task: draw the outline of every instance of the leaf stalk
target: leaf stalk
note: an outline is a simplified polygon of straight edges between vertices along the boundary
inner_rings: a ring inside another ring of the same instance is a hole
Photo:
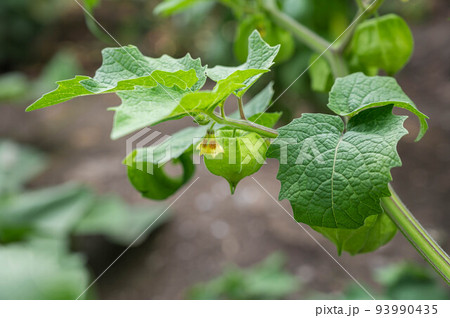
[[[207,113],[214,121],[220,124],[230,126],[244,130],[257,133],[264,137],[271,138],[275,138],[278,136],[278,132],[276,130],[269,128],[263,126],[246,120],[240,120],[227,117],[226,119],[222,117],[217,113],[211,112],[213,113]]]
[[[244,113],[242,97],[238,97],[238,105],[239,109],[240,117],[242,120],[246,120],[245,113]]]

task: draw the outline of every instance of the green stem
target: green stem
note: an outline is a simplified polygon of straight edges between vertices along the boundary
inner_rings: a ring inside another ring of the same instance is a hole
[[[347,71],[347,67],[343,58],[340,54],[335,53],[330,43],[297,21],[279,10],[274,0],[264,0],[263,6],[266,11],[274,22],[295,36],[298,40],[306,45],[318,54],[323,54],[329,63],[335,77],[340,77],[346,75]]]
[[[263,4],[264,9],[266,10],[273,19],[275,23],[288,30],[302,42],[313,50],[318,53],[322,53],[330,44],[330,43],[312,31],[289,16],[279,10],[274,0],[265,0]]]
[[[229,118],[224,118],[220,116],[216,113],[208,113],[207,115],[211,117],[215,121],[220,124],[234,127],[242,129],[248,131],[255,132],[264,137],[271,138],[275,138],[278,136],[278,132],[276,130],[259,125],[245,120],[240,120]]]
[[[348,29],[342,36],[341,40],[337,43],[336,50],[337,53],[342,54],[346,48],[349,44],[358,25],[368,18],[370,16],[376,12],[376,11],[382,4],[386,0],[373,0],[369,3],[369,7],[365,7],[361,0],[357,0],[358,10]]]
[[[224,103],[222,103],[221,107],[220,105],[221,116],[225,119],[226,117],[224,107]]]
[[[364,10],[365,9],[363,4],[362,1],[363,0],[355,0],[356,4],[357,2],[358,7],[360,10]]]
[[[242,97],[238,97],[238,105],[239,109],[240,117],[242,120],[246,120],[245,113],[244,113]]]
[[[381,202],[384,209],[403,234],[423,257],[449,285],[450,283],[450,259],[446,252],[439,246],[429,234],[414,217],[400,199],[390,184],[389,188],[391,192],[391,197],[382,198]]]

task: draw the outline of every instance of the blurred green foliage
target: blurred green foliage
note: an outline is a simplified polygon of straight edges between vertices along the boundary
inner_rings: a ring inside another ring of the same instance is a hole
[[[9,70],[16,65],[28,62],[34,58],[36,54],[36,48],[38,37],[45,28],[57,20],[69,5],[73,5],[70,2],[57,0],[2,0],[0,3],[0,19],[1,23],[0,32],[0,70]]]
[[[85,290],[90,282],[90,275],[85,266],[85,260],[81,255],[70,253],[67,247],[61,241],[53,240],[33,240],[33,241],[11,244],[4,246],[0,246],[0,260],[3,264],[0,268],[0,299],[5,300],[9,299],[16,300],[42,300],[75,299]],[[92,291],[80,297],[82,299],[90,298],[93,296]]]
[[[55,54],[53,58],[45,65],[40,75],[35,80],[30,80],[25,74],[16,71],[0,75],[0,101],[16,102],[20,102],[38,98],[41,95],[46,92],[56,88],[57,86],[56,82],[68,78],[73,77],[82,71],[81,67],[76,57],[71,51],[61,50]]]
[[[90,276],[82,256],[70,252],[69,247],[73,236],[92,235],[102,235],[110,241],[122,245],[139,244],[155,229],[168,220],[169,213],[162,214],[162,206],[144,207],[132,207],[113,195],[99,197],[84,185],[68,184],[30,191],[23,191],[24,185],[47,167],[45,156],[36,150],[16,144],[10,141],[0,140],[0,261],[5,266],[0,266],[0,299],[75,299],[88,287]]]
[[[234,267],[226,269],[220,276],[208,282],[196,285],[191,288],[187,291],[187,299],[231,299],[236,300],[253,299],[283,299],[296,292],[300,287],[298,279],[293,275],[284,269],[285,261],[284,256],[278,253],[270,256],[260,263],[247,269],[243,269]]]
[[[209,281],[192,286],[186,292],[186,299],[283,299],[295,297],[300,293],[307,299],[332,299],[355,300],[372,299],[358,284],[350,284],[342,292],[325,294],[310,289],[306,290],[301,283],[301,278],[294,275],[284,269],[285,257],[279,252],[268,257],[263,261],[248,268],[240,268],[232,267],[227,269],[217,277]],[[379,293],[368,289],[376,299],[397,300],[445,300],[450,298],[450,290],[442,285],[438,276],[427,268],[411,263],[404,262],[384,267],[374,270],[374,279],[380,286]]]

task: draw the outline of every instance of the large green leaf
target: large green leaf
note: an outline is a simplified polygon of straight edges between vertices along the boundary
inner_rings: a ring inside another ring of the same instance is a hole
[[[139,244],[154,230],[168,220],[169,212],[165,212],[161,206],[153,207],[131,207],[124,202],[120,198],[113,196],[107,196],[98,199],[94,206],[79,222],[76,226],[73,233],[76,235],[104,235],[110,240],[119,244],[128,245],[138,239],[134,244]]]
[[[268,71],[273,64],[273,62],[280,48],[280,44],[273,47],[264,42],[259,33],[255,29],[248,39],[248,54],[247,61],[242,65],[235,67],[217,66],[207,69],[207,73],[208,77],[217,82],[226,78],[238,70],[257,69],[264,71]],[[261,75],[261,74],[252,77],[245,81],[245,85],[234,92],[238,96],[242,96],[253,84]]]
[[[346,127],[340,117],[322,114],[306,114],[287,125],[278,129],[280,135],[274,142],[276,146],[271,146],[268,156],[277,158],[281,161],[277,178],[281,181],[280,200],[288,199],[292,206],[296,220],[312,226],[335,228],[355,229],[361,227],[368,216],[382,213],[380,197],[391,196],[387,184],[391,181],[390,168],[402,165],[396,150],[397,141],[407,132],[402,125],[406,117],[393,115],[391,106],[363,111],[350,119]]]
[[[197,144],[202,137],[206,134],[207,126],[199,126],[197,127],[188,127],[181,130],[174,134],[168,139],[156,146],[136,149],[134,157],[134,162],[149,162],[161,166],[173,159],[179,157],[185,152]],[[273,83],[271,82],[259,93],[250,100],[244,107],[244,112],[247,117],[254,120],[261,114],[259,113],[266,111],[270,104],[273,94]],[[256,120],[272,126],[280,118],[280,113],[266,113]],[[134,156],[129,155],[124,162],[127,166],[133,163],[129,160]],[[239,118],[239,111],[236,111],[228,117],[235,118]],[[216,127],[222,127],[220,124]]]
[[[356,57],[359,63],[368,68],[373,68],[382,69],[389,74],[392,75],[399,71],[408,61],[413,51],[413,36],[406,22],[400,17],[394,14],[390,14],[364,21],[357,27],[350,46],[350,54]]]
[[[158,86],[150,88],[142,87],[138,87],[133,91],[119,92],[118,96],[122,99],[122,103],[119,107],[115,108],[116,114],[114,121],[114,125],[111,137],[115,139],[119,138],[136,130],[149,126],[154,125],[167,120],[180,118],[188,115],[193,116],[198,113],[211,112],[224,101],[231,94],[238,88],[243,87],[245,82],[250,78],[265,71],[263,70],[250,69],[248,70],[237,70],[224,79],[219,81],[216,85],[213,90],[205,90],[199,91],[183,90],[176,86],[170,88],[162,86]]]
[[[27,108],[27,112],[67,101],[76,97],[95,94],[118,92],[133,90],[137,87],[177,87],[182,90],[198,89],[204,85],[206,79],[205,72],[206,67],[203,67],[199,59],[193,60],[189,54],[180,59],[175,59],[165,55],[159,58],[151,58],[145,57],[135,46],[129,46],[118,48],[107,48],[102,51],[103,62],[93,78],[86,76],[77,76],[73,79],[58,82],[59,85],[57,89],[44,95],[38,100]]]
[[[353,116],[362,111],[369,108],[391,105],[397,107],[406,109],[416,115],[420,121],[420,131],[416,139],[416,141],[421,139],[427,130],[428,126],[426,120],[428,117],[418,110],[416,106],[403,91],[394,78],[390,77],[378,76],[371,77],[367,76],[362,73],[355,73],[345,77],[336,79],[335,83],[332,88],[329,97],[329,102],[327,106],[335,113],[342,116]]]
[[[395,235],[397,231],[397,227],[385,213],[370,216],[365,219],[364,225],[356,229],[342,229],[318,227],[313,227],[313,229],[319,232],[333,242],[337,246],[338,254],[341,254],[343,250],[353,255],[363,253],[371,252],[388,243]]]
[[[59,299],[72,300],[77,299],[87,287],[89,283],[89,274],[85,267],[84,261],[78,254],[68,254],[64,247],[56,242],[39,241],[25,244],[12,244],[0,246],[0,258],[1,262],[0,271],[0,299],[5,300],[61,300]]]
[[[43,170],[46,165],[46,159],[44,155],[33,149],[24,146],[20,146],[10,141],[4,140],[0,140],[0,196],[17,192],[21,189],[24,184]]]

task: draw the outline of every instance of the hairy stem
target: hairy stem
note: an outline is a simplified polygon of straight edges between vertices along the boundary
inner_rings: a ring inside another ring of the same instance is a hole
[[[220,124],[230,126],[244,130],[248,131],[255,132],[264,137],[272,138],[276,138],[278,136],[278,132],[276,130],[262,126],[246,120],[240,120],[229,118],[225,118],[221,117],[218,113],[207,113],[214,121]]]
[[[384,209],[403,234],[408,240],[424,258],[449,285],[450,283],[450,259],[446,252],[441,248],[415,218],[403,203],[390,184],[389,188],[391,192],[391,197],[382,198],[381,202]]]

